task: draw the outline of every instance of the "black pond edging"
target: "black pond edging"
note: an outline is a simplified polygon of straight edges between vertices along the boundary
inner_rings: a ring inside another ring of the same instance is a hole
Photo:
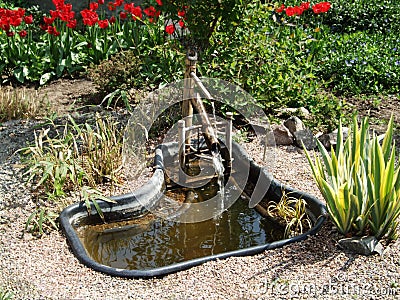
[[[60,224],[68,240],[73,252],[80,262],[94,270],[114,276],[133,278],[139,278],[160,277],[167,274],[177,272],[213,260],[227,258],[233,256],[245,256],[257,254],[267,250],[273,249],[304,240],[309,236],[317,233],[320,229],[327,216],[326,208],[323,203],[313,196],[282,184],[273,178],[265,168],[258,166],[238,144],[234,143],[232,151],[235,161],[250,165],[248,180],[254,184],[260,179],[260,187],[270,184],[266,192],[261,189],[252,193],[259,195],[264,195],[271,200],[280,200],[283,191],[292,193],[291,196],[304,199],[307,203],[309,211],[315,220],[314,226],[308,231],[298,236],[261,245],[194,259],[161,267],[143,270],[135,270],[119,269],[100,264],[89,257],[73,226],[78,221],[83,218],[88,218],[87,208],[83,202],[76,203],[64,209],[60,215]],[[99,200],[98,204],[102,209],[106,220],[121,220],[141,216],[147,211],[140,203],[156,203],[162,195],[165,188],[163,166],[165,156],[172,156],[168,152],[177,146],[170,144],[160,145],[156,151],[155,160],[155,171],[151,179],[134,193],[111,197],[117,203],[111,203]],[[92,206],[90,218],[96,221],[101,221]]]

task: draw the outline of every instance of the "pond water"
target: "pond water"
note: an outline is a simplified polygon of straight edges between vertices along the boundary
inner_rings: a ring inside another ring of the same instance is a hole
[[[76,228],[78,235],[90,257],[101,264],[116,268],[133,270],[137,269],[144,270],[161,267],[193,259],[255,246],[282,239],[284,231],[271,221],[263,217],[255,210],[249,208],[247,200],[242,196],[230,207],[217,217],[205,221],[193,223],[181,223],[160,218],[150,213],[136,219],[108,224],[82,225]],[[185,195],[190,195],[190,201],[205,201],[218,193],[218,182],[215,178],[206,185],[197,189],[181,188],[167,191],[166,195],[177,200],[185,198]]]

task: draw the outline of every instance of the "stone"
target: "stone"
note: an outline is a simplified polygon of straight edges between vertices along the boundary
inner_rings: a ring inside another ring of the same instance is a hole
[[[331,133],[323,134],[317,138],[322,143],[325,148],[329,150],[330,150],[332,146],[334,150],[335,149],[337,144],[337,134],[338,130],[337,129]],[[343,136],[343,140],[346,140],[348,136],[349,132],[349,128],[348,127],[344,127],[342,128]]]
[[[304,130],[305,128],[304,124],[303,123],[298,117],[294,116],[292,116],[283,123],[285,127],[287,127],[289,130],[291,134],[293,134],[298,131]]]
[[[383,247],[381,243],[373,236],[362,236],[364,237],[359,237],[345,238],[338,241],[338,245],[343,249],[351,252],[367,256],[376,253],[382,255],[383,251]]]
[[[295,145],[301,148],[303,147],[303,143],[306,149],[309,150],[315,149],[317,145],[316,140],[311,130],[307,128],[306,129],[297,131],[293,134],[294,137],[294,141]]]
[[[279,125],[273,125],[272,127],[276,145],[289,145],[293,144],[294,141],[293,136],[288,129],[288,128],[281,124]]]

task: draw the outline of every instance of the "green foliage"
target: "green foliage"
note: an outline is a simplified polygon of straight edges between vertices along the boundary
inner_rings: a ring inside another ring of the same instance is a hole
[[[399,1],[393,0],[371,0],[367,1],[363,0],[355,0],[350,2],[346,0],[333,0],[331,1],[333,8],[330,12],[329,17],[324,20],[325,24],[331,27],[333,32],[350,33],[360,31],[365,31],[371,33],[377,33],[384,34],[390,31],[397,32],[400,28],[400,17],[399,13],[400,5]]]
[[[204,49],[208,47],[211,36],[216,32],[224,32],[229,35],[233,34],[243,15],[246,7],[252,1],[244,0],[223,0],[201,1],[194,1],[181,0],[177,1],[163,1],[163,5],[159,8],[166,14],[166,19],[171,19],[176,22],[180,20],[184,21],[187,30],[185,36],[179,36],[184,39],[183,43],[187,46],[194,47],[198,49]],[[179,16],[178,12],[184,15]]]
[[[202,74],[208,77],[225,79],[238,85],[250,93],[267,112],[273,114],[275,110],[285,107],[304,107],[316,113],[309,125],[314,126],[335,127],[340,118],[341,102],[328,92],[323,92],[326,83],[317,77],[315,67],[315,60],[324,38],[323,29],[315,33],[314,28],[304,27],[300,24],[284,23],[273,18],[273,8],[266,5],[253,4],[248,6],[234,36],[219,32],[212,37],[211,46],[203,55],[204,60],[199,67]],[[321,112],[329,112],[331,117],[329,121]]]
[[[49,232],[51,230],[57,230],[58,228],[56,221],[57,217],[58,219],[58,214],[48,209],[42,208],[38,208],[29,216],[26,222],[25,229],[27,231],[37,235],[42,236],[45,232]]]
[[[320,63],[318,69],[318,74],[325,79],[330,81],[332,88],[338,93],[347,95],[351,94],[376,93],[385,91],[391,93],[397,93],[400,89],[400,48],[399,43],[400,39],[396,33],[380,34],[368,34],[364,32],[359,32],[350,34],[341,34],[331,35],[332,40],[327,40],[323,50],[320,55]]]
[[[362,235],[370,233],[378,238],[386,237],[391,238],[396,237],[396,231],[398,224],[398,218],[400,214],[400,180],[399,175],[400,167],[395,165],[395,148],[392,140],[393,134],[393,116],[380,145],[380,138],[374,134],[370,135],[368,120],[364,118],[359,129],[356,118],[354,118],[351,134],[343,143],[343,134],[341,125],[339,128],[337,138],[338,143],[335,150],[330,153],[318,142],[318,147],[323,160],[314,155],[314,163],[306,150],[307,158],[318,186],[327,203],[328,210],[332,220],[340,232],[345,235],[352,234]]]

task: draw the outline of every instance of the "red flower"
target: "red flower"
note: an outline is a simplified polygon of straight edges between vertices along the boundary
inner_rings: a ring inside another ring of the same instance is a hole
[[[115,0],[114,5],[115,6],[117,7],[122,5],[124,1],[125,0]]]
[[[21,18],[23,17],[25,13],[25,9],[19,8],[15,11],[15,12],[18,17]]]
[[[50,10],[50,14],[53,19],[55,19],[59,17],[59,11],[55,10],[57,11]]]
[[[171,35],[172,34],[173,34],[175,30],[175,26],[172,24],[168,25],[167,25],[165,29],[166,32]]]
[[[90,26],[94,26],[97,23],[98,19],[98,15],[96,12],[86,9],[81,11],[82,18],[84,25]]]
[[[7,37],[11,37],[14,36],[15,33],[11,31],[7,31],[6,33]]]
[[[61,33],[57,31],[56,27],[52,26],[48,26],[47,28],[47,32],[52,35],[57,36],[61,35],[59,34]]]
[[[65,4],[62,10],[64,12],[68,12],[72,11],[72,4]]]
[[[98,24],[100,28],[104,29],[108,27],[109,25],[108,19],[104,19],[106,20],[98,20]]]
[[[116,10],[116,7],[114,3],[113,2],[109,2],[108,4],[108,8],[111,12],[112,11]]]
[[[156,0],[157,4],[160,6],[162,6],[163,5],[162,0]]]
[[[98,0],[98,4],[101,5],[102,5],[106,2],[103,0]]]
[[[143,15],[142,16],[142,11],[141,7],[137,6],[138,7],[133,7],[131,10],[132,18],[136,20],[137,19],[142,19]]]
[[[295,15],[295,12],[293,7],[287,7],[285,10],[286,15],[290,17],[291,16]]]
[[[324,13],[328,11],[330,9],[331,5],[329,2],[321,2],[312,6],[312,9],[315,14]]]
[[[31,15],[27,16],[24,17],[24,22],[27,24],[32,24],[33,22],[33,16]]]
[[[16,17],[12,18],[10,18],[10,25],[16,27],[20,25],[22,21],[22,18]]]
[[[74,19],[75,17],[75,12],[73,11],[67,11],[60,14],[60,19],[65,22],[68,22]]]
[[[180,17],[184,17],[186,13],[183,9],[182,11],[178,11],[178,16]]]
[[[303,13],[303,9],[302,8],[298,6],[293,6],[295,7],[287,7],[285,11],[286,15],[290,17],[291,16],[301,15]]]
[[[27,31],[26,30],[22,30],[18,33],[19,35],[19,36],[23,38],[27,36]]]
[[[43,18],[44,22],[46,25],[50,25],[54,22],[55,18],[51,17],[48,17],[44,16]]]
[[[75,19],[68,21],[66,25],[68,27],[72,29],[76,27],[77,23],[76,19]]]
[[[96,2],[91,2],[89,6],[89,9],[93,11],[96,11],[98,9],[98,5],[100,5]]]
[[[310,3],[308,2],[302,2],[300,6],[303,10],[304,12],[304,10],[308,10],[310,7]]]
[[[123,11],[121,11],[119,15],[120,17],[120,19],[125,20],[127,17],[127,13]]]
[[[117,21],[116,20],[115,16],[111,16],[109,20],[110,25],[111,24],[113,24]]]
[[[65,5],[64,0],[54,0],[52,1],[56,8],[56,10],[63,10]]]
[[[145,9],[144,8],[144,12],[147,16],[152,17],[159,16],[160,12],[159,12],[152,6],[149,7]]]
[[[303,12],[303,8],[299,6],[294,6],[295,15],[301,15]]]
[[[281,13],[285,10],[285,6],[283,3],[280,7],[275,10],[277,13]]]
[[[179,20],[179,22],[178,23],[181,28],[185,28],[185,24],[183,20]]]

